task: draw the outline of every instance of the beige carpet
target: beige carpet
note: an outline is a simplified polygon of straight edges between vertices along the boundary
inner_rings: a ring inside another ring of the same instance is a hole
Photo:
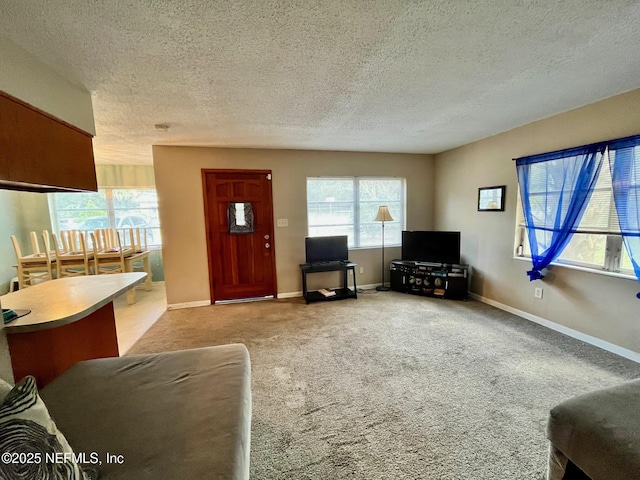
[[[547,443],[544,433],[548,410],[556,403],[571,396],[640,376],[639,365],[476,301],[459,301],[417,297],[391,292],[365,292],[358,299],[305,305],[301,298],[198,308],[166,312],[127,354],[137,354],[238,342],[246,343],[252,358],[253,415],[251,455],[252,479],[543,479],[546,468]]]

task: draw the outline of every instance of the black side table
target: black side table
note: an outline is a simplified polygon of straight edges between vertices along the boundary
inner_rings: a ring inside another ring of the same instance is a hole
[[[314,301],[328,301],[339,300],[347,298],[352,298],[357,299],[356,273],[355,268],[357,264],[350,262],[328,262],[326,263],[300,264],[301,274],[302,274],[303,296],[308,304]],[[307,274],[323,272],[328,272],[331,271],[343,271],[343,287],[331,291],[336,293],[327,297],[320,292],[316,290],[312,291],[307,291]],[[352,271],[353,281],[353,290],[348,287],[348,272]]]

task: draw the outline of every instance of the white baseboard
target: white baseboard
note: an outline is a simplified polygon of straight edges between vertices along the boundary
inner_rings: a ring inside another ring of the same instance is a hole
[[[300,297],[302,296],[302,292],[300,291],[296,292],[292,292],[278,293],[277,298],[280,299],[291,298]]]
[[[206,300],[208,301],[200,301],[188,302],[172,304],[168,304],[167,306],[167,310],[174,310],[188,308],[207,306],[211,305],[211,300]]]
[[[640,354],[603,340],[578,331],[526,312],[501,303],[481,296],[469,291],[469,296],[474,299],[487,304],[508,312],[563,334],[605,350],[638,363],[640,363]]]

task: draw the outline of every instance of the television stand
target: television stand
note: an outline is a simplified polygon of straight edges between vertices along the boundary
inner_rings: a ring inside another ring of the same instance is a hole
[[[357,299],[356,275],[355,270],[357,264],[350,262],[328,262],[326,263],[300,264],[302,279],[303,296],[307,304],[316,301],[330,301],[339,300],[347,298],[352,298]],[[342,288],[331,290],[334,293],[326,296],[320,290],[308,291],[307,286],[307,275],[311,273],[329,272],[332,271],[343,271],[343,283]],[[348,288],[348,272],[351,271],[353,276],[353,289]]]
[[[434,297],[459,299],[463,300],[467,299],[469,269],[469,265],[449,264],[395,260],[390,263],[391,290],[399,292]]]

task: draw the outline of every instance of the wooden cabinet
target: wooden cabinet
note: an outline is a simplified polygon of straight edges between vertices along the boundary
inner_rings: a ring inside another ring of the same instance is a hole
[[[97,185],[91,135],[20,100],[0,91],[0,188],[41,192],[72,191],[97,191]]]

